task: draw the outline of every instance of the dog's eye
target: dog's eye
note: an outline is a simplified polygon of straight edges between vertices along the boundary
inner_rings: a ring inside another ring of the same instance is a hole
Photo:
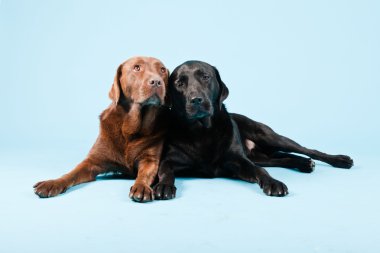
[[[135,65],[133,69],[133,70],[137,72],[140,71],[140,65]]]
[[[177,87],[180,87],[184,85],[183,81],[178,81],[177,83]]]
[[[163,73],[166,73],[166,68],[165,67],[161,67],[160,71]]]
[[[203,81],[208,81],[210,78],[211,77],[207,75],[203,75],[202,78]]]

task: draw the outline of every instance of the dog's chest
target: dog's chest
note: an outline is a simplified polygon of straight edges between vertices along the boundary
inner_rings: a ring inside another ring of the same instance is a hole
[[[202,165],[202,167],[206,167],[210,166],[212,167],[219,162],[224,153],[226,148],[226,144],[223,137],[222,139],[221,136],[210,134],[209,135],[195,136],[197,137],[191,136],[187,136],[183,141],[179,143],[178,148],[184,153],[185,153],[189,161],[189,163],[193,164]]]
[[[140,161],[141,159],[145,159],[145,157],[149,157],[149,158],[158,160],[161,154],[162,146],[162,139],[161,135],[153,135],[148,138],[138,138],[131,140],[127,141],[124,145],[123,155],[124,157],[124,162],[127,167],[131,169],[135,167],[136,163]]]

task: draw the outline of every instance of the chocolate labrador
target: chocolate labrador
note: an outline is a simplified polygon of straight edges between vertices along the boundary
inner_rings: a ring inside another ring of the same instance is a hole
[[[52,197],[64,192],[69,188],[75,185],[95,180],[97,175],[110,172],[114,172],[136,179],[135,183],[131,188],[129,196],[134,200],[140,202],[152,201],[154,196],[151,186],[156,177],[164,139],[167,119],[165,118],[167,107],[163,106],[165,102],[168,77],[169,73],[161,61],[150,57],[134,57],[121,64],[118,68],[109,95],[112,101],[111,105],[103,111],[100,117],[100,133],[94,145],[85,159],[70,172],[56,179],[38,182],[34,186],[36,194],[42,198]]]

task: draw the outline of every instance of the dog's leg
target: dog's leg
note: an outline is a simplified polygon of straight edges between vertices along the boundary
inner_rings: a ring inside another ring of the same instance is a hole
[[[314,159],[322,161],[327,163],[335,167],[342,168],[351,168],[353,165],[353,160],[349,156],[343,155],[332,155],[324,153],[319,151],[306,148],[300,145],[294,141],[288,138],[272,132],[273,133],[266,133],[260,136],[260,142],[264,143],[279,151],[288,152],[293,152],[303,154],[308,156]]]
[[[175,198],[176,190],[176,188],[174,184],[175,180],[175,177],[171,162],[167,160],[165,160],[161,162],[158,172],[158,177],[159,181],[154,188],[155,196],[156,199],[162,200],[166,200],[170,199]]]
[[[59,178],[51,180],[43,181],[36,183],[33,187],[35,188],[35,192],[38,196],[42,198],[53,197],[59,194],[64,192],[71,187],[83,183],[93,181],[95,180],[97,175],[101,174],[106,172],[105,169],[100,166],[95,162],[90,159],[86,159],[78,165],[73,170]]]
[[[254,121],[242,115],[236,114],[231,114],[232,118],[234,119],[238,126],[242,139],[243,140],[247,138],[257,144],[264,149],[272,151],[293,152],[303,154],[308,156],[314,159],[322,161],[327,163],[335,167],[344,168],[351,168],[353,165],[353,160],[349,156],[343,155],[332,155],[321,152],[317,150],[308,149],[304,147],[292,140],[284,136],[280,135],[275,132],[269,127],[264,124]]]
[[[157,174],[159,162],[157,159],[144,159],[139,162],[138,174],[134,184],[131,188],[129,196],[133,200],[139,202],[146,202],[153,201],[154,197],[154,193],[151,186]]]
[[[314,161],[310,158],[306,158],[292,154],[285,153],[279,152],[277,152],[273,154],[273,155],[265,157],[261,157],[257,158],[254,156],[248,156],[256,165],[264,167],[282,167],[291,169],[295,169],[301,172],[305,173],[309,173],[313,172],[315,165]]]
[[[287,186],[283,183],[271,177],[267,171],[263,168],[258,166],[253,163],[247,158],[241,158],[238,165],[239,169],[237,174],[234,175],[240,179],[249,182],[254,183],[258,183],[259,185],[268,196],[284,196],[288,194]]]

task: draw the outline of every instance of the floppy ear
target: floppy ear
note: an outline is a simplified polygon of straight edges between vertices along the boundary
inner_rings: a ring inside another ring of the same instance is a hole
[[[121,92],[120,78],[122,73],[122,69],[123,65],[121,64],[118,68],[114,78],[114,82],[113,83],[110,91],[109,92],[109,96],[112,101],[117,105],[120,99],[120,94],[122,91]]]
[[[220,92],[219,90],[218,101],[220,109],[222,108],[223,102],[228,96],[229,92],[228,88],[227,87],[223,81],[222,81],[219,73],[216,67],[213,67],[214,70],[216,75],[217,80],[219,84]]]
[[[172,104],[169,92],[169,86],[170,78],[169,80],[170,74],[170,72],[167,68],[167,77],[169,77],[165,80],[164,80],[166,83],[166,92],[164,101],[166,106],[170,108],[171,108]]]

